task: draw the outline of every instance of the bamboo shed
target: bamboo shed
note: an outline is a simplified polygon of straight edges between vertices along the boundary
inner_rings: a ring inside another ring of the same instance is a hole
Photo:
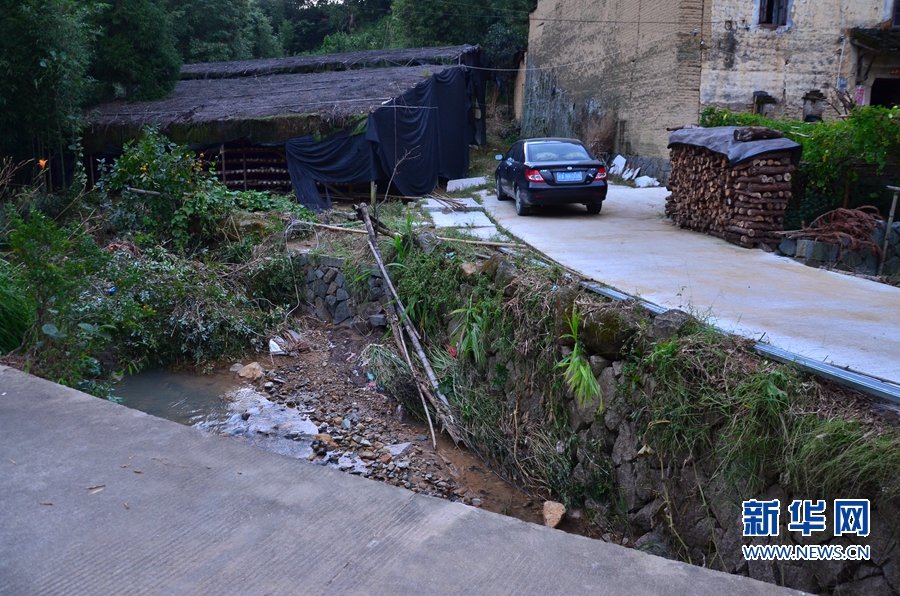
[[[666,201],[665,213],[676,225],[716,236],[743,247],[752,248],[764,243],[777,244],[782,239],[775,233],[783,230],[785,209],[792,195],[792,177],[800,158],[802,146],[782,137],[780,132],[767,129],[731,127],[687,128],[672,132],[669,141],[672,170],[667,186],[671,192]]]
[[[84,143],[91,177],[96,178],[98,160],[116,157],[129,140],[137,138],[145,125],[155,124],[173,141],[203,153],[224,185],[237,190],[293,190],[301,203],[317,211],[328,207],[331,195],[351,193],[355,184],[368,195],[369,183],[376,182],[384,189],[390,180],[404,194],[431,192],[440,178],[464,177],[468,168],[468,145],[485,143],[484,103],[487,74],[483,52],[479,46],[453,46],[188,65],[183,68],[182,79],[168,98],[153,102],[109,102],[90,109]]]

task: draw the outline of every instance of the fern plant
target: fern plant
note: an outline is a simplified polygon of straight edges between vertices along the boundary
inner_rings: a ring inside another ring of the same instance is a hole
[[[600,398],[599,410],[602,411],[604,407],[601,390],[597,381],[592,372],[585,348],[578,337],[578,331],[581,321],[581,315],[576,307],[567,321],[570,331],[562,338],[573,339],[574,345],[571,352],[557,364],[556,368],[564,370],[565,379],[579,405],[584,408],[596,397]]]

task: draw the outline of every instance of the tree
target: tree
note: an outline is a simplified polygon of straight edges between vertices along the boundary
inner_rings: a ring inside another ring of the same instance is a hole
[[[170,13],[175,26],[176,46],[185,63],[237,60],[243,60],[259,57],[254,50],[272,54],[277,43],[268,17],[253,0],[169,0]]]
[[[80,126],[80,110],[92,83],[87,73],[91,55],[91,42],[95,32],[89,24],[92,6],[72,0],[0,0],[0,153],[18,158],[45,155],[52,151],[57,151],[73,142]]]
[[[104,95],[116,95],[114,88],[119,84],[130,101],[159,99],[174,89],[181,67],[181,59],[176,49],[169,16],[155,0],[119,0],[102,12],[98,21],[104,34],[97,48],[97,59],[92,70],[96,78],[106,87]]]

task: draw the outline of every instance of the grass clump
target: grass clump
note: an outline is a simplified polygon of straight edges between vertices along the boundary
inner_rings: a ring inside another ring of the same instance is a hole
[[[822,384],[788,365],[772,363],[754,354],[750,342],[700,328],[689,334],[645,346],[634,354],[629,369],[631,384],[621,389],[639,389],[642,397],[635,410],[638,427],[644,429],[643,441],[668,461],[680,462],[692,457],[705,463],[713,475],[723,475],[732,486],[740,487],[743,498],[756,498],[768,487],[777,483],[805,498],[830,499],[852,496],[879,501],[900,498],[900,431],[871,419],[861,420],[849,405],[853,400],[845,395],[835,399],[823,393]]]
[[[601,397],[601,402],[599,408],[602,412],[603,407],[601,391],[598,383],[591,369],[583,343],[578,339],[578,330],[581,323],[581,315],[576,307],[567,320],[569,332],[563,335],[563,339],[570,339],[574,344],[569,353],[558,363],[556,367],[565,370],[565,379],[576,400],[583,407],[590,403],[594,398]]]
[[[14,268],[8,261],[0,258],[0,355],[8,353],[18,348],[22,345],[26,333],[32,326],[34,311],[33,307],[30,303],[27,293],[22,286],[20,279],[21,272],[18,268]]]

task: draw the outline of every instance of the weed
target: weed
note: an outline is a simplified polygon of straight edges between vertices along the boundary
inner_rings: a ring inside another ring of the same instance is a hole
[[[459,356],[464,358],[470,355],[478,366],[484,366],[486,359],[486,336],[488,321],[485,302],[474,303],[471,295],[465,307],[454,310],[449,314],[461,317],[461,321],[452,339],[459,352]]]
[[[579,404],[584,408],[595,398],[601,398],[599,408],[602,412],[603,407],[601,391],[598,383],[592,372],[585,348],[578,338],[578,331],[581,321],[581,316],[579,311],[576,307],[567,321],[570,331],[562,337],[575,342],[571,352],[558,363],[556,367],[565,370],[565,378],[568,385]]]

